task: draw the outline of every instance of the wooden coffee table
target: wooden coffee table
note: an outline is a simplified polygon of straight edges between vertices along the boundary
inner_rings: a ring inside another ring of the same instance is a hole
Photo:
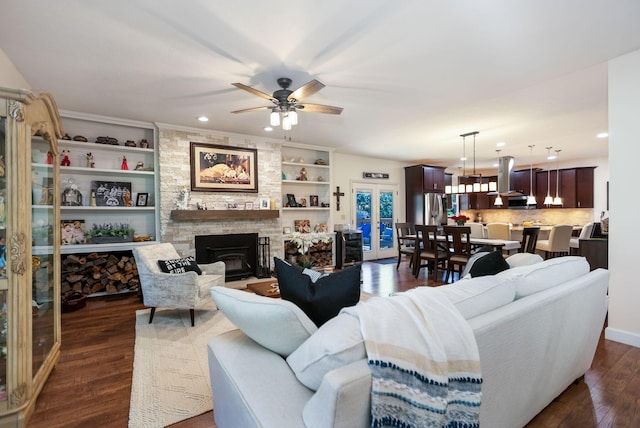
[[[247,288],[256,294],[263,296],[275,298],[279,298],[281,297],[279,289],[277,286],[278,283],[276,278],[273,278],[265,280],[247,283]]]

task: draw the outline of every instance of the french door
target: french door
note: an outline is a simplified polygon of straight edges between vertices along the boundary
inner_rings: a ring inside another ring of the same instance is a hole
[[[395,222],[397,218],[398,192],[398,185],[388,184],[352,183],[352,212],[355,216],[354,223],[357,229],[362,230],[363,234],[363,260],[369,260],[396,257],[398,253],[395,226]]]

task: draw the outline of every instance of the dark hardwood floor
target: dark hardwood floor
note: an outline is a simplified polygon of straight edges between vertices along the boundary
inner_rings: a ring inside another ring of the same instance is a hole
[[[144,307],[135,295],[115,298],[98,298],[89,300],[86,307],[76,312],[62,314],[62,345],[60,361],[45,386],[37,402],[35,412],[28,424],[28,428],[81,427],[127,427],[129,407],[135,334],[135,311]],[[640,349],[607,340],[601,338],[592,367],[585,376],[584,382],[570,386],[531,422],[527,427],[640,427]],[[423,285],[434,286],[442,284],[426,278],[424,269],[416,280],[412,275],[406,261],[396,271],[396,264],[363,263],[363,291],[378,295],[385,295]],[[172,427],[215,428],[212,411],[174,425]]]

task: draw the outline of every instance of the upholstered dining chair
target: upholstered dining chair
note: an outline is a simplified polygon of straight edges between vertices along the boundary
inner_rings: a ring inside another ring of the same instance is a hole
[[[530,253],[535,254],[537,240],[540,231],[540,227],[525,227],[522,232],[521,248],[517,251],[523,253]]]
[[[485,238],[485,236],[484,227],[482,223],[472,222],[467,222],[466,225],[470,227],[471,233],[471,237],[474,238]]]
[[[402,223],[395,223],[398,251],[398,259],[396,268],[398,269],[403,255],[409,256],[409,267],[413,267],[413,262],[415,250],[415,237],[416,233],[414,224],[406,222]]]
[[[211,301],[211,297],[209,289],[213,286],[224,286],[225,280],[225,263],[219,262],[196,266],[202,271],[201,276],[195,271],[187,271],[183,273],[166,273],[161,270],[159,262],[182,259],[170,242],[136,247],[132,250],[136,263],[140,280],[144,305],[151,307],[149,322],[151,324],[157,307],[180,309],[189,309],[192,327],[194,324],[194,318],[195,308],[198,308]]]
[[[418,252],[415,257],[413,274],[417,278],[422,267],[426,267],[432,270],[434,280],[438,279],[438,265],[441,265],[443,269],[446,269],[446,265],[448,258],[448,253],[446,245],[440,246],[437,239],[438,230],[438,226],[432,225],[415,225],[417,240],[419,247]],[[427,264],[422,264],[422,260],[426,260]]]
[[[511,228],[509,223],[492,222],[486,225],[487,231],[487,238],[490,239],[511,240]]]
[[[536,250],[540,251],[544,251],[546,260],[549,256],[554,257],[564,254],[569,254],[569,247],[573,226],[569,225],[553,225],[549,235],[549,239],[545,240],[538,240],[536,246]]]
[[[446,282],[448,282],[450,275],[453,281],[453,274],[455,266],[458,266],[458,272],[460,275],[472,255],[471,244],[471,231],[469,226],[448,226],[444,226],[444,231],[449,248],[447,264],[447,269]]]
[[[579,248],[579,239],[586,239],[590,238],[594,226],[594,222],[589,223],[585,224],[582,228],[578,237],[574,237],[570,238],[570,252],[577,253]]]

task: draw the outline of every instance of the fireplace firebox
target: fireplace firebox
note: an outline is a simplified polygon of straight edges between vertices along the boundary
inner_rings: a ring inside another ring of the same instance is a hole
[[[196,262],[201,264],[212,263],[218,261],[222,261],[226,264],[225,273],[225,281],[231,281],[245,278],[256,275],[257,267],[258,237],[258,233],[247,233],[245,234],[207,235],[195,236]]]

